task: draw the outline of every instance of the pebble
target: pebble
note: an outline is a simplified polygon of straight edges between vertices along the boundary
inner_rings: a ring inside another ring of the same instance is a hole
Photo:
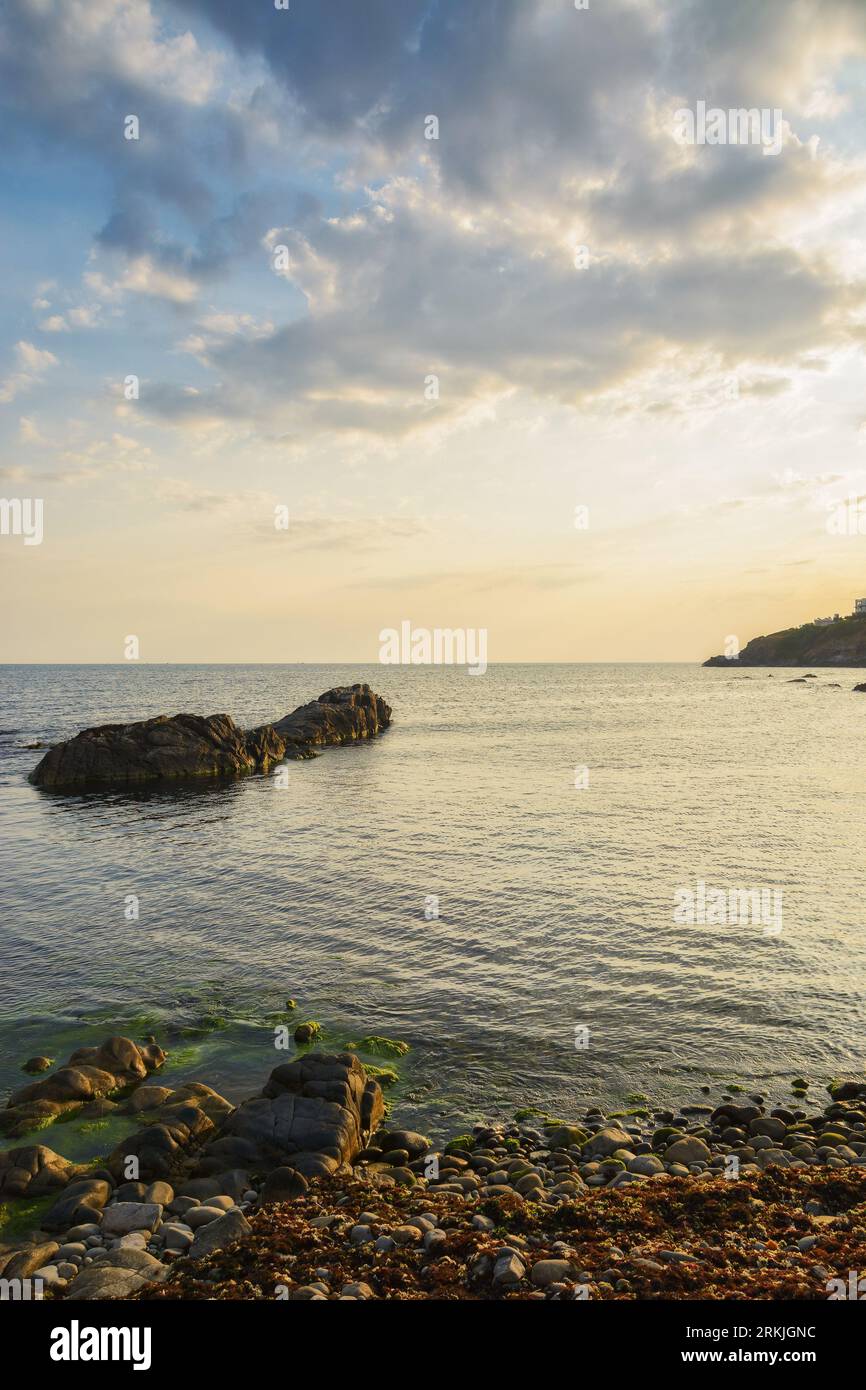
[[[342,1297],[367,1300],[375,1297],[374,1291],[368,1283],[364,1282],[357,1282],[344,1285],[341,1292]]]
[[[530,1276],[532,1283],[539,1287],[543,1288],[574,1276],[574,1269],[570,1262],[565,1260],[545,1259],[535,1263],[532,1268]]]
[[[393,1240],[398,1245],[405,1246],[420,1242],[422,1238],[422,1233],[416,1226],[407,1224],[396,1227],[392,1233]]]
[[[194,1230],[219,1218],[225,1214],[225,1209],[209,1203],[205,1205],[201,1205],[191,1209],[185,1214],[185,1223]],[[229,1205],[234,1206],[234,1202]]]
[[[516,1253],[504,1253],[496,1260],[493,1270],[493,1284],[504,1285],[517,1284],[525,1277],[526,1270],[524,1265]]]

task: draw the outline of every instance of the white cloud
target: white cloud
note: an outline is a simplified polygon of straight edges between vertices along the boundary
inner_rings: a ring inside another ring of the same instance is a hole
[[[17,343],[15,349],[18,366],[18,370],[6,377],[0,384],[0,402],[7,403],[13,400],[16,396],[39,382],[44,374],[50,367],[58,365],[58,359],[51,352],[37,347],[31,343],[23,340]]]

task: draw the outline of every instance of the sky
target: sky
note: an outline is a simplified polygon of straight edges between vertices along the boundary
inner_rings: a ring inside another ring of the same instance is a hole
[[[751,637],[852,607],[866,584],[866,310],[866,4],[858,0],[568,0],[289,0],[41,0],[3,0],[0,24],[0,497],[43,501],[42,543],[0,534],[3,662],[122,661],[131,634],[144,661],[376,661],[383,628],[485,629],[489,661],[697,661]],[[684,143],[677,112],[755,107],[771,116],[776,143]]]

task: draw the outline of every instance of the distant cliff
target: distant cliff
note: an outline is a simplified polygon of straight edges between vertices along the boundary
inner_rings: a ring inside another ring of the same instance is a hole
[[[772,666],[795,667],[813,666],[838,667],[866,667],[866,616],[844,617],[829,625],[808,624],[752,639],[740,652],[738,659],[730,659],[723,655],[715,656],[704,662],[703,666]]]

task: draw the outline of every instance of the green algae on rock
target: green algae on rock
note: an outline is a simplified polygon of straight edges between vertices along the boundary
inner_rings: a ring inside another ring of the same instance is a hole
[[[406,1055],[410,1049],[408,1044],[402,1041],[390,1039],[386,1037],[374,1035],[369,1035],[354,1042],[345,1044],[349,1050],[381,1056],[401,1057]]]

